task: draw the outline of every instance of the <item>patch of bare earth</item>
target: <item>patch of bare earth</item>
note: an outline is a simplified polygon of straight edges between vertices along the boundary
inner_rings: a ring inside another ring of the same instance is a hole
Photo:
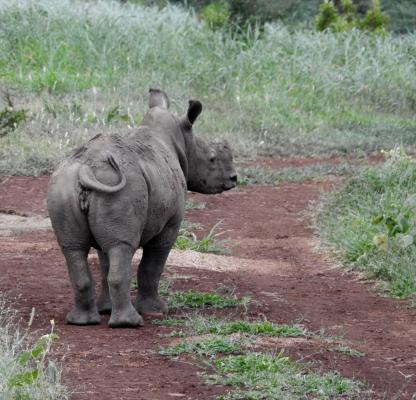
[[[249,307],[248,318],[264,318],[277,323],[301,322],[308,329],[316,332],[323,328],[328,335],[340,336],[343,343],[364,353],[364,357],[352,357],[333,351],[324,341],[305,339],[276,339],[260,341],[258,346],[276,351],[283,350],[295,358],[310,362],[325,371],[338,370],[345,376],[361,379],[374,388],[374,398],[396,399],[410,399],[416,391],[416,311],[407,309],[405,302],[384,298],[374,293],[372,285],[337,267],[315,249],[313,236],[306,210],[323,192],[331,189],[331,183],[283,184],[277,187],[251,187],[214,196],[190,195],[194,199],[206,204],[206,209],[189,211],[187,218],[204,226],[201,235],[222,219],[218,231],[227,231],[220,237],[229,239],[232,255],[225,257],[186,252],[174,252],[169,259],[166,274],[174,278],[174,289],[216,290],[220,284],[234,288],[237,295],[248,294],[257,301]],[[158,349],[173,340],[159,335],[169,333],[169,328],[148,323],[141,329],[113,330],[107,327],[105,316],[99,326],[81,327],[65,325],[64,318],[72,303],[72,295],[63,257],[50,230],[0,237],[0,290],[16,300],[16,306],[26,318],[33,306],[37,309],[35,327],[47,332],[50,319],[55,319],[60,338],[54,352],[63,359],[66,383],[74,389],[73,399],[133,399],[152,400],[177,398],[190,399],[208,399],[228,389],[205,385],[197,373],[203,370],[191,357],[178,361],[156,354]],[[47,178],[9,178],[0,180],[0,208],[25,213],[46,214],[45,197]],[[222,316],[245,317],[243,310],[221,310]],[[93,254],[90,259],[94,277],[99,281],[97,260]]]

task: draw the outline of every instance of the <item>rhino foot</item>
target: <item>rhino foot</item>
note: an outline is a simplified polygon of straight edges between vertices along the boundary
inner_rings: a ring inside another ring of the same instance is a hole
[[[159,298],[147,297],[149,298],[139,298],[136,300],[135,307],[138,312],[146,319],[158,318],[162,318],[168,314],[168,307],[165,301]]]
[[[100,324],[101,320],[100,316],[96,308],[87,311],[79,309],[75,307],[66,315],[66,324],[83,325],[95,325]]]
[[[105,300],[101,300],[101,299],[97,301],[97,306],[99,314],[104,315],[110,315],[112,310],[112,305],[110,300],[109,299]]]
[[[109,322],[109,326],[112,328],[127,328],[132,327],[143,326],[144,324],[143,318],[135,310],[132,305],[131,308],[129,308],[125,311],[112,312]]]

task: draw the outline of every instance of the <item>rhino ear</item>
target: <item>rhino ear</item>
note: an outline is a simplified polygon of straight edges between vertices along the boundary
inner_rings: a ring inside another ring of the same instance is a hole
[[[166,93],[159,89],[155,89],[151,88],[149,90],[150,97],[149,95],[149,108],[158,107],[162,108],[163,109],[168,109],[170,105],[169,99]]]
[[[189,103],[189,105],[187,113],[187,118],[191,125],[193,125],[195,121],[202,111],[202,104],[197,100],[190,100]]]

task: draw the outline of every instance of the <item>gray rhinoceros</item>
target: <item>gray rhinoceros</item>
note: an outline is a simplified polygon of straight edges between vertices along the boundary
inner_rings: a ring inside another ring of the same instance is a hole
[[[219,193],[236,186],[237,177],[233,164],[232,152],[227,142],[209,144],[193,135],[192,126],[203,108],[199,101],[190,101],[186,116],[178,118],[169,111],[169,99],[162,90],[150,89],[149,109],[137,130],[126,137],[98,135],[64,159],[50,178],[48,192],[48,210],[57,239],[65,257],[75,296],[75,305],[66,317],[67,323],[83,325],[100,323],[100,314],[112,313],[108,324],[112,327],[131,327],[143,325],[143,314],[167,313],[167,305],[158,296],[159,280],[169,253],[175,241],[183,217],[187,190],[209,194]],[[87,261],[87,256],[91,247],[97,248],[102,274],[102,290],[96,305],[94,284]],[[130,297],[130,278],[132,258],[139,246],[144,249],[137,276],[138,294],[133,307]]]

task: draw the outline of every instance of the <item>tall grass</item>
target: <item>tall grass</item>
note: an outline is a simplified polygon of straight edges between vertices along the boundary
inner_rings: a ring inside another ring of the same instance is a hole
[[[367,152],[397,144],[414,145],[416,126],[416,85],[415,76],[416,35],[398,36],[375,36],[355,31],[340,34],[320,33],[305,30],[293,32],[281,25],[267,25],[263,32],[250,27],[238,34],[209,30],[189,11],[171,5],[161,9],[109,1],[32,0],[0,1],[0,83],[11,90],[16,108],[29,108],[32,119],[0,141],[1,171],[26,173],[33,167],[38,172],[69,149],[99,131],[125,133],[140,120],[146,108],[144,96],[149,86],[163,87],[173,98],[176,112],[183,112],[189,98],[196,97],[204,101],[205,111],[197,127],[198,132],[208,136],[229,136],[240,153],[317,154]]]
[[[68,389],[61,384],[61,369],[50,359],[49,354],[51,343],[56,336],[52,332],[37,339],[21,327],[15,311],[11,308],[3,296],[0,296],[0,399],[56,400],[64,400],[70,397]]]

